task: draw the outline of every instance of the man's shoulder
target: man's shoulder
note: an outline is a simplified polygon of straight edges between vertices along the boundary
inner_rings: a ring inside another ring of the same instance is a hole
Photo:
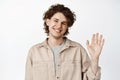
[[[42,47],[43,46],[44,46],[45,41],[39,43],[37,43],[30,47],[32,48],[29,49],[37,49]]]
[[[70,45],[78,47],[83,48],[83,47],[80,42],[74,41],[70,39],[67,40],[70,42]]]
[[[76,49],[78,49],[85,53],[86,53],[86,51],[85,47],[84,47],[80,44],[81,43],[76,41],[70,40],[69,39],[70,44],[74,47],[76,47]]]

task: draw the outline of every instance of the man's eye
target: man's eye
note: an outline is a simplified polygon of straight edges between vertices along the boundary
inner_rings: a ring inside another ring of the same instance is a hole
[[[58,20],[54,20],[54,22],[58,22]]]
[[[67,25],[67,23],[62,23],[63,25]]]

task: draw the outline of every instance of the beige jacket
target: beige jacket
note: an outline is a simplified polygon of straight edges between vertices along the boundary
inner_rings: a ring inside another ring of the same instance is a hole
[[[47,43],[47,39],[43,42],[33,46],[30,50],[27,58],[26,67],[26,71],[25,80],[100,80],[100,68],[98,69],[97,74],[94,74],[92,71],[90,64],[90,60],[87,54],[85,49],[78,43],[70,40],[68,39],[66,39],[66,43],[64,47],[62,49],[59,55],[57,69],[55,73],[54,57],[52,52]]]

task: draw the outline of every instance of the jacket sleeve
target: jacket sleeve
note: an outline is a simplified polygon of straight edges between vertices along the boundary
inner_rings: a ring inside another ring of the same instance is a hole
[[[31,56],[32,50],[30,48],[27,58],[26,65],[25,76],[25,80],[33,80],[32,75],[32,61]]]
[[[90,59],[85,49],[83,48],[81,49],[82,57],[82,74],[83,80],[100,80],[101,74],[101,68],[99,66],[97,72],[95,75],[92,70],[91,65]]]

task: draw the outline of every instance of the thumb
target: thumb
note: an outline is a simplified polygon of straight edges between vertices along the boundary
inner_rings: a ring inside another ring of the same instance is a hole
[[[86,43],[87,49],[89,46],[89,41],[87,39]]]

